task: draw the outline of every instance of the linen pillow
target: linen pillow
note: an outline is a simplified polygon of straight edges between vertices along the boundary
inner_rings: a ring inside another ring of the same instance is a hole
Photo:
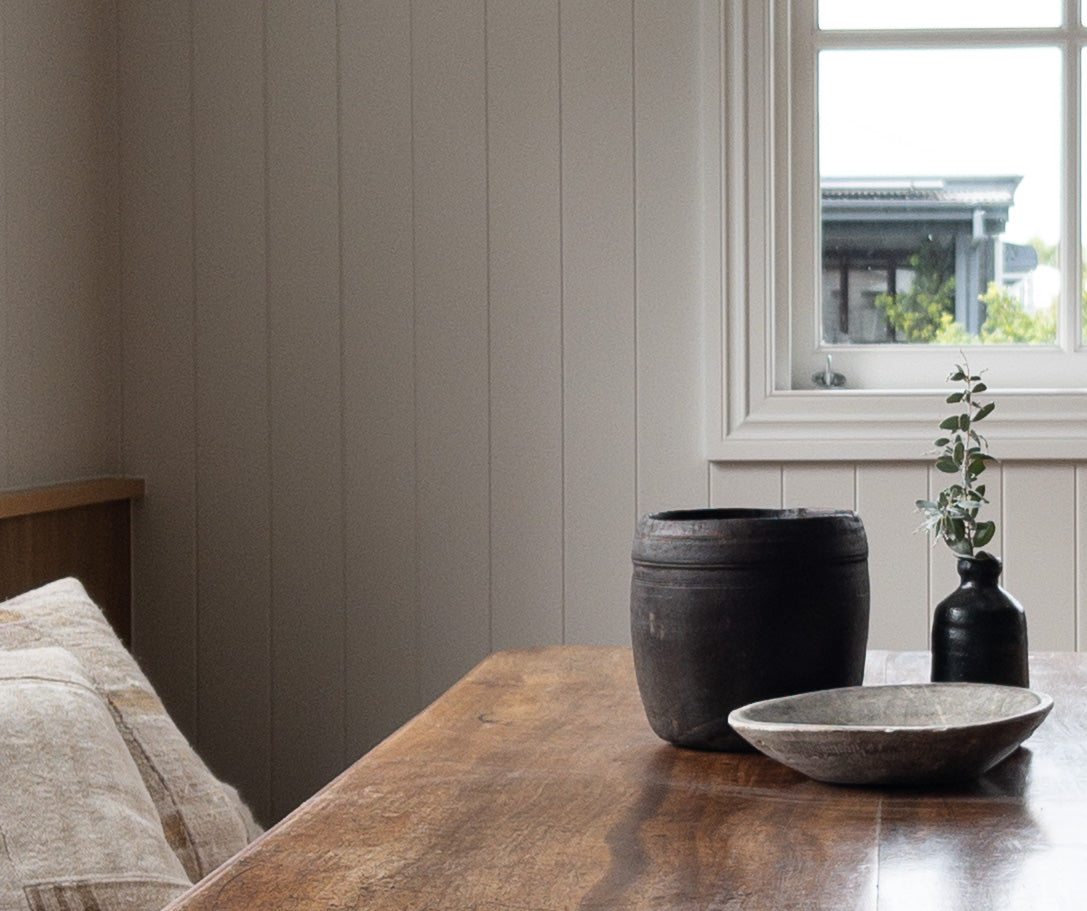
[[[81,663],[84,672],[108,706],[158,812],[165,838],[194,883],[239,851],[261,831],[235,790],[214,777],[166,712],[153,687],[113,631],[106,619],[78,581],[70,578],[57,581],[0,603],[0,650],[54,644],[66,649]]]
[[[188,890],[191,885],[181,864],[165,840],[156,810],[107,706],[72,655],[59,647],[0,651],[0,907],[6,911],[45,911],[51,909],[130,911],[156,910]]]

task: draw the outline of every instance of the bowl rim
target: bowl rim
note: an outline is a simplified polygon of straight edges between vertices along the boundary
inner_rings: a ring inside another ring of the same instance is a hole
[[[751,731],[812,733],[835,732],[891,734],[928,733],[954,730],[961,731],[1028,719],[1049,712],[1053,705],[1053,698],[1045,693],[1029,688],[1008,685],[967,682],[933,682],[929,683],[903,683],[864,685],[818,690],[755,701],[739,707],[729,713],[728,722],[733,728]],[[811,722],[795,719],[773,721],[750,718],[748,713],[753,710],[787,702],[797,702],[828,693],[845,693],[880,690],[912,690],[923,689],[996,689],[1012,691],[1016,694],[1029,694],[1035,698],[1035,703],[1021,710],[997,716],[962,722],[905,724],[892,722],[862,724]]]

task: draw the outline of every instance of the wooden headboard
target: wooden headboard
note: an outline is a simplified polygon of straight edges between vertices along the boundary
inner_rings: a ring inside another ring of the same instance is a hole
[[[32,489],[0,492],[0,599],[5,599],[68,575],[79,579],[126,645],[130,645],[132,585],[131,578],[132,502],[144,494],[144,480],[134,478],[101,478]]]

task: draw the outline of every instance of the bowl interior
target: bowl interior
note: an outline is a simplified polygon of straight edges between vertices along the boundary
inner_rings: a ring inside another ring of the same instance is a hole
[[[987,723],[1029,713],[1044,705],[1048,698],[1024,688],[983,684],[939,683],[853,687],[820,691],[755,703],[738,711],[741,720],[755,724],[894,728],[960,726]]]

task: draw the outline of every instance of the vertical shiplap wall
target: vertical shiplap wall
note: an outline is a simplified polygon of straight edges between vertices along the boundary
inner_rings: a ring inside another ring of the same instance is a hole
[[[638,511],[664,504],[706,502],[709,470],[701,456],[701,332],[707,227],[720,220],[702,210],[705,182],[716,178],[716,133],[716,59],[702,51],[717,26],[716,5],[615,2],[360,2],[122,0],[119,13],[125,370],[125,468],[147,476],[149,494],[140,511],[136,648],[175,715],[217,771],[239,784],[266,821],[291,808],[494,648],[564,641],[626,641],[630,537]]]
[[[563,270],[563,435],[566,461],[563,492],[565,529],[564,631],[572,640],[601,640],[616,629],[614,593],[621,578],[619,553],[598,543],[628,539],[636,510],[635,288],[634,77],[633,3],[587,1],[561,3],[562,210]]]
[[[342,5],[339,12],[341,193],[346,203],[341,208],[343,299],[345,604],[352,620],[344,626],[347,759],[358,754],[418,706],[422,671],[418,658],[415,439],[416,420],[412,118],[411,7],[408,3]]]
[[[269,281],[264,134],[264,36],[261,0],[224,3],[205,0],[192,7],[191,40],[192,203],[194,211],[192,242],[193,283],[191,307],[194,368],[194,497],[198,491],[193,579],[178,586],[194,621],[198,653],[190,664],[187,652],[169,674],[193,689],[196,718],[189,721],[200,748],[235,775],[268,790],[272,779],[267,755],[254,756],[253,744],[267,748],[271,737],[272,541],[269,308],[266,295]],[[233,711],[230,722],[211,710],[226,691]],[[140,642],[160,638],[147,628]]]
[[[414,454],[418,599],[417,636],[423,697],[432,699],[458,670],[488,651],[490,636],[489,586],[490,514],[489,345],[486,12],[483,0],[412,4],[412,74],[414,229],[413,249],[415,429]]]
[[[198,697],[196,665],[200,657],[196,604],[198,535],[196,404],[198,395],[195,292],[193,151],[195,140],[192,105],[192,16],[188,5],[157,0],[120,5],[118,15],[119,54],[121,273],[123,359],[124,457],[126,471],[145,472],[150,494],[135,509],[139,547],[134,550],[134,584],[142,590],[133,615],[133,639],[140,662],[150,671],[163,699],[184,730],[194,734]]]
[[[113,0],[29,0],[0,3],[0,348],[0,486],[25,487],[120,470],[121,396],[118,272],[119,240],[118,228],[117,37]]]
[[[149,480],[137,534],[136,650],[175,715],[217,772],[239,785],[266,822],[281,816],[494,648],[557,642],[626,642],[630,535],[639,512],[682,505],[837,505],[859,509],[871,539],[874,647],[925,647],[931,607],[955,584],[951,560],[914,533],[913,501],[939,481],[923,463],[706,465],[706,308],[721,286],[718,3],[635,0],[321,0],[118,0],[120,197],[124,366],[124,468]],[[1005,464],[995,484],[1009,586],[1028,606],[1036,648],[1076,646],[1087,567],[1080,555],[1082,468],[1067,464]]]
[[[490,482],[489,486],[491,647],[500,648],[525,642],[562,642],[565,618],[562,610],[524,610],[527,592],[536,605],[563,605],[563,271],[562,94],[560,11],[557,3],[512,2],[486,5],[487,179],[489,198],[489,358]],[[520,510],[503,505],[520,501]]]

